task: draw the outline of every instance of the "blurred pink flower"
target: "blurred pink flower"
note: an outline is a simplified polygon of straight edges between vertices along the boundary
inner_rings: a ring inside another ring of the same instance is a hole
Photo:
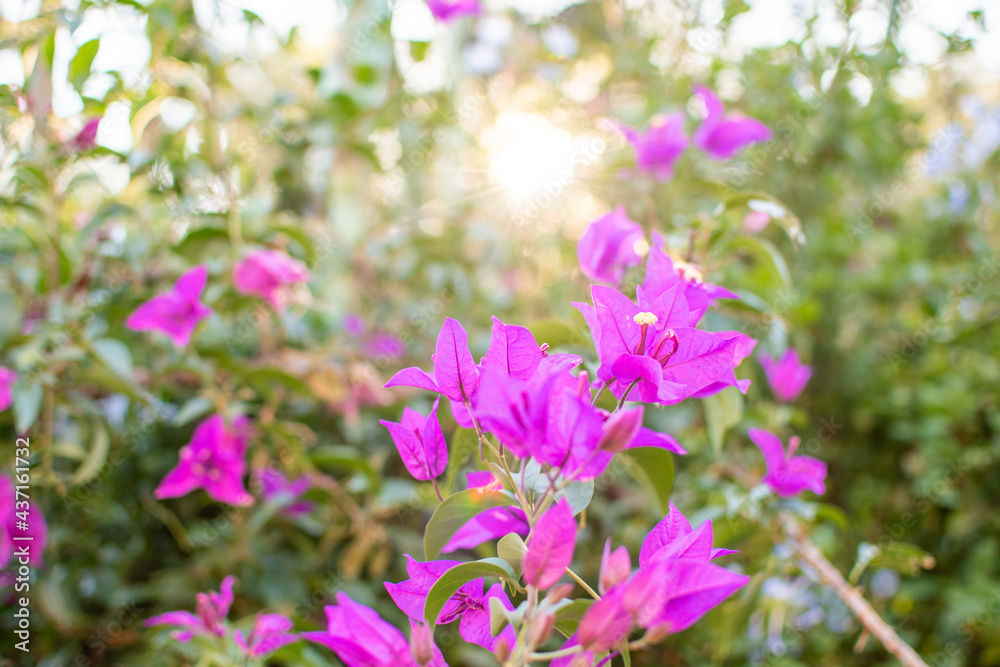
[[[761,354],[759,360],[764,370],[770,385],[776,397],[783,402],[790,402],[796,399],[803,390],[811,377],[812,371],[810,366],[802,364],[795,349],[789,347],[777,362],[767,354]]]
[[[238,417],[231,426],[227,427],[222,416],[217,414],[196,427],[191,442],[180,450],[180,460],[176,467],[165,476],[155,491],[155,496],[162,499],[180,497],[198,488],[204,489],[208,495],[217,501],[233,505],[250,505],[254,501],[243,485],[243,477],[246,468],[245,457],[249,432],[249,420],[245,417]]]
[[[0,412],[4,411],[11,405],[13,397],[12,394],[12,388],[18,379],[18,374],[8,368],[0,366]]]
[[[264,468],[254,471],[254,478],[260,485],[260,494],[262,499],[267,502],[283,497],[288,504],[281,513],[291,516],[297,516],[308,513],[315,505],[310,501],[298,499],[313,486],[311,481],[306,475],[290,481],[281,471],[268,468]]]
[[[478,15],[481,10],[478,0],[427,0],[427,5],[436,19],[444,22],[448,22],[454,20],[463,15]]]
[[[194,636],[207,634],[221,637],[226,635],[225,620],[234,599],[233,588],[235,577],[230,575],[223,580],[219,592],[197,593],[196,598],[196,614],[185,611],[173,611],[152,617],[144,621],[143,625],[147,627],[162,625],[176,626],[183,629],[170,633],[179,642],[189,642]]]
[[[35,501],[30,501],[26,510],[24,505],[17,506],[18,500],[24,501],[16,498],[16,489],[13,480],[5,475],[0,475],[0,568],[5,567],[12,555],[17,556],[18,549],[27,546],[30,564],[40,568],[43,564],[42,556],[47,542],[47,524]],[[20,512],[28,512],[23,520],[17,516]],[[15,540],[15,537],[31,537],[31,540]]]
[[[725,115],[724,105],[713,92],[704,86],[694,86],[695,95],[705,104],[707,115],[693,136],[694,143],[715,160],[724,160],[730,158],[743,148],[753,143],[770,140],[772,136],[771,130],[759,120],[737,114]]]
[[[196,266],[181,276],[177,281],[172,291],[152,298],[134,311],[126,321],[126,326],[130,329],[137,331],[157,330],[169,336],[177,347],[183,347],[187,345],[194,330],[200,321],[214,312],[200,301],[201,294],[207,281],[207,269],[203,266]]]
[[[641,258],[635,249],[635,243],[644,238],[643,229],[639,224],[629,219],[623,206],[618,206],[612,211],[590,223],[579,240],[577,247],[577,252],[582,272],[590,279],[618,286],[623,278],[628,268],[641,263]]]
[[[235,265],[233,279],[237,291],[246,294],[254,294],[266,300],[277,310],[281,311],[290,294],[290,289],[292,285],[308,281],[310,274],[304,264],[277,250],[261,250],[252,253]]]
[[[743,219],[744,231],[750,234],[758,233],[764,230],[771,220],[771,216],[767,213],[763,211],[750,210]]]
[[[654,118],[644,134],[620,124],[620,129],[634,148],[637,166],[640,171],[652,173],[654,180],[667,180],[673,177],[673,165],[681,156],[690,142],[684,132],[685,115],[681,112],[677,112],[664,117]]]
[[[93,149],[96,145],[96,141],[99,125],[102,119],[101,117],[94,117],[86,122],[86,123],[76,136],[72,139],[70,143],[73,148],[78,151],[85,151]]]
[[[254,657],[260,657],[271,653],[286,645],[300,641],[297,635],[290,632],[293,627],[293,622],[282,614],[271,613],[269,614],[261,614],[256,617],[254,626],[248,637],[244,637],[242,631],[236,629],[232,635],[236,643],[247,656]]]
[[[542,515],[533,527],[527,543],[527,549],[523,558],[523,575],[525,582],[544,590],[552,587],[563,577],[573,558],[577,536],[577,525],[567,500],[563,498]]]
[[[800,440],[796,435],[790,438],[787,453],[780,439],[775,435],[762,429],[750,428],[749,432],[750,438],[760,449],[765,459],[767,472],[762,481],[772,488],[778,495],[787,497],[796,495],[807,489],[821,496],[825,491],[825,480],[828,468],[824,462],[809,456],[795,456]]]

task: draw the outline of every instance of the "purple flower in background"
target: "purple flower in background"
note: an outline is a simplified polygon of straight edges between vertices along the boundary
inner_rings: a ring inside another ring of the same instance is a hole
[[[782,402],[790,402],[796,399],[803,390],[811,377],[812,371],[811,367],[801,363],[796,349],[788,348],[778,361],[766,354],[761,354],[759,360],[774,394]]]
[[[800,439],[794,436],[790,438],[787,454],[780,439],[775,435],[762,429],[750,428],[749,432],[750,438],[760,449],[765,459],[767,473],[762,480],[780,496],[794,496],[807,489],[821,496],[825,491],[825,480],[827,473],[827,465],[823,462],[810,456],[796,456],[795,453],[800,443]]]
[[[432,645],[432,659],[420,665],[413,656],[418,650],[413,650],[401,631],[381,618],[374,610],[358,603],[340,591],[337,595],[337,605],[329,605],[325,607],[328,625],[327,630],[301,633],[302,637],[330,648],[347,667],[447,667],[438,648]],[[420,635],[415,648],[422,652],[426,647],[426,635]]]
[[[754,234],[763,231],[771,221],[771,215],[765,211],[751,210],[744,216],[743,221],[744,231],[749,234]]]
[[[144,621],[144,626],[168,625],[182,628],[171,633],[172,637],[181,642],[188,642],[196,635],[208,634],[221,637],[226,635],[225,618],[234,599],[233,588],[236,578],[230,575],[223,580],[219,592],[197,593],[196,598],[196,614],[185,611],[174,611],[155,616]]]
[[[266,300],[277,310],[282,310],[290,294],[291,286],[308,281],[310,274],[304,264],[277,250],[260,250],[251,253],[234,267],[233,282],[239,293],[256,295]]]
[[[564,497],[542,515],[533,527],[527,543],[527,549],[523,558],[523,577],[526,582],[543,590],[550,588],[562,578],[573,557],[577,535],[577,526],[572,510]]]
[[[741,149],[750,144],[771,139],[772,135],[770,129],[759,120],[735,114],[726,115],[723,104],[711,90],[702,86],[694,86],[695,95],[705,104],[707,114],[703,122],[695,132],[693,138],[695,145],[703,150],[712,158],[718,160],[729,159]]]
[[[87,121],[77,135],[70,142],[72,148],[78,151],[87,151],[93,149],[96,145],[96,141],[98,130],[102,117],[94,117]]]
[[[639,559],[640,568],[659,561],[682,558],[691,558],[701,560],[709,560],[725,555],[737,553],[733,550],[712,547],[713,537],[711,521],[707,521],[697,529],[693,529],[688,521],[671,502],[668,513],[648,534],[641,547]]]
[[[231,426],[227,427],[222,415],[214,415],[197,427],[189,444],[181,448],[179,463],[163,479],[155,491],[155,496],[160,499],[180,497],[200,487],[214,500],[233,505],[249,505],[254,501],[243,485],[243,478],[246,468],[245,457],[249,432],[249,420],[245,417],[238,417]]]
[[[433,362],[433,375],[415,367],[406,368],[396,373],[384,387],[409,386],[442,393],[452,401],[463,402],[469,400],[475,392],[479,381],[479,372],[468,346],[468,336],[461,324],[452,318],[446,318],[438,335]]]
[[[612,211],[590,223],[579,240],[577,247],[577,252],[582,272],[591,280],[617,285],[621,282],[628,268],[637,265],[642,261],[635,249],[636,242],[642,240],[644,236],[642,226],[628,218],[624,207],[618,206]]]
[[[13,385],[18,381],[18,373],[0,365],[0,412],[4,411],[11,405],[13,397],[12,390]]]
[[[265,503],[281,498],[288,504],[281,513],[291,516],[299,516],[307,513],[312,510],[314,502],[298,499],[313,487],[312,481],[306,475],[290,481],[281,471],[269,468],[265,468],[254,471],[254,478],[260,486],[260,494]]]
[[[181,276],[177,281],[172,291],[154,297],[137,308],[126,320],[126,326],[130,329],[137,331],[157,330],[169,336],[177,347],[183,347],[187,345],[194,330],[200,321],[210,315],[212,310],[199,301],[207,281],[207,269],[203,266],[196,266]]]
[[[260,657],[271,653],[289,644],[294,643],[300,640],[296,634],[290,632],[293,627],[293,621],[280,614],[273,613],[269,614],[261,614],[256,617],[254,626],[248,637],[244,638],[242,631],[236,630],[233,634],[234,640],[246,655],[252,657]]]
[[[427,0],[427,5],[436,19],[445,22],[451,21],[463,15],[478,15],[481,10],[478,0]]]
[[[634,148],[637,168],[642,172],[650,172],[655,180],[667,180],[673,177],[673,166],[687,148],[689,141],[684,132],[684,124],[685,118],[683,112],[676,112],[665,117],[653,118],[649,127],[643,134],[620,124],[619,128]]]
[[[31,502],[27,510],[27,530],[17,527],[21,521],[15,514],[24,510],[16,505],[16,488],[12,479],[5,475],[0,475],[0,568],[5,567],[18,548],[28,545],[29,563],[35,567],[41,567],[43,563],[43,554],[47,541],[47,524],[36,502]],[[32,537],[30,541],[13,539],[16,537]]]
[[[401,423],[390,422],[384,419],[379,422],[388,429],[407,469],[414,478],[421,481],[430,481],[439,476],[446,469],[448,458],[447,445],[437,417],[437,411],[440,399],[435,402],[427,418],[406,406],[404,410]]]
[[[513,606],[504,592],[501,584],[495,584],[484,594],[484,580],[480,578],[464,584],[446,603],[438,619],[438,624],[447,624],[459,619],[459,632],[464,640],[492,651],[501,638],[510,648],[516,644],[516,636],[513,627],[509,626],[495,638],[490,631],[489,598],[497,598],[507,610],[513,610]],[[410,578],[396,584],[385,582],[386,589],[400,610],[413,620],[424,621],[424,609],[429,591],[446,571],[461,563],[457,561],[443,560],[421,563],[407,556],[407,572]]]

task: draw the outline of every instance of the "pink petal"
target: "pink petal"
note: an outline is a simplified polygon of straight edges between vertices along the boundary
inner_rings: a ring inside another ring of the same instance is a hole
[[[532,529],[523,560],[523,572],[525,581],[542,589],[548,589],[561,579],[572,560],[577,533],[577,526],[568,502],[563,497],[557,504],[546,511]]]

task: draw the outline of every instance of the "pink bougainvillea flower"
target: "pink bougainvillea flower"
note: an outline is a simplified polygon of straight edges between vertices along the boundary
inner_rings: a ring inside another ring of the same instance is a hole
[[[314,505],[311,501],[299,500],[301,496],[311,489],[313,485],[311,480],[306,475],[290,481],[281,471],[270,468],[262,468],[254,472],[254,479],[260,486],[260,495],[265,502],[283,499],[287,504],[282,513],[291,516],[300,516],[311,511]]]
[[[347,667],[447,667],[439,649],[431,643],[431,659],[419,664],[413,654],[427,651],[427,637],[425,632],[414,637],[415,645],[412,649],[403,633],[380,617],[374,610],[356,602],[340,591],[337,595],[337,604],[325,606],[328,625],[327,630],[301,633],[302,637],[330,648]]]
[[[637,292],[640,304],[653,302],[677,283],[683,284],[683,293],[689,309],[697,313],[699,319],[720,298],[739,299],[737,295],[719,286],[704,282],[700,269],[694,264],[672,259],[664,250],[664,240],[659,233],[653,232],[647,261],[645,278]]]
[[[406,406],[404,410],[401,423],[390,422],[384,419],[379,422],[388,429],[407,469],[414,478],[421,481],[431,481],[444,472],[448,461],[447,445],[437,416],[437,412],[440,399],[436,399],[427,418]]]
[[[18,381],[18,374],[10,369],[0,366],[0,412],[4,411],[11,405],[13,397],[12,387]]]
[[[146,627],[165,625],[182,628],[171,633],[172,637],[181,642],[188,642],[196,635],[213,635],[221,637],[227,634],[225,620],[234,599],[233,588],[236,578],[230,575],[223,580],[219,592],[197,593],[196,598],[196,614],[185,611],[174,611],[151,617],[143,622]]]
[[[516,644],[516,636],[513,627],[509,626],[495,638],[490,631],[489,606],[491,598],[497,598],[507,610],[513,610],[513,606],[504,592],[501,584],[496,584],[484,593],[484,580],[480,578],[463,585],[446,603],[438,619],[438,624],[447,624],[459,619],[459,632],[464,640],[492,651],[501,639],[511,648]],[[429,591],[445,572],[460,563],[459,561],[443,560],[421,563],[407,556],[407,572],[410,578],[397,584],[385,583],[386,588],[396,605],[411,619],[419,622],[424,620],[424,608]]]
[[[762,429],[750,428],[749,432],[750,438],[760,449],[765,459],[767,473],[762,480],[780,496],[794,496],[807,489],[821,496],[825,491],[825,480],[827,473],[827,465],[823,462],[810,456],[796,456],[795,452],[800,444],[800,439],[796,436],[790,438],[787,454],[780,439],[775,435]]]
[[[670,502],[668,514],[648,533],[641,547],[639,558],[640,567],[644,567],[656,561],[683,558],[690,558],[702,560],[710,560],[723,555],[738,553],[733,550],[712,547],[713,537],[711,521],[707,521],[696,529],[692,529],[691,525],[681,512]]]
[[[689,309],[681,283],[676,283],[651,302],[640,293],[640,305],[610,287],[592,286],[593,306],[576,303],[590,326],[601,363],[597,377],[607,383],[615,397],[622,398],[628,390],[628,399],[667,405],[677,403],[716,383],[728,381],[736,364],[739,340],[693,328],[701,314]]]
[[[613,551],[611,549],[611,538],[608,538],[605,544],[599,571],[599,592],[603,594],[631,575],[632,569],[630,556],[626,547],[621,546]]]
[[[643,133],[619,124],[619,129],[623,132],[635,151],[636,165],[640,172],[650,172],[655,180],[666,180],[672,178],[674,164],[681,156],[690,142],[684,132],[685,117],[681,111],[666,116],[652,119],[648,129]]]
[[[73,138],[70,142],[71,147],[77,151],[87,151],[93,149],[96,145],[96,141],[99,127],[102,117],[94,117],[87,121],[81,130]]]
[[[5,567],[12,556],[17,554],[18,548],[28,547],[28,562],[23,564],[30,564],[35,567],[41,567],[43,563],[43,555],[47,542],[47,524],[36,502],[30,502],[25,521],[18,517],[18,512],[24,512],[23,506],[18,507],[16,503],[20,499],[16,498],[17,489],[12,479],[5,475],[0,475],[0,568]],[[14,539],[16,538],[31,538],[30,540]]]
[[[182,448],[178,465],[165,476],[155,491],[156,498],[173,498],[182,496],[200,487],[214,500],[233,505],[250,505],[253,500],[242,484],[246,468],[245,457],[249,435],[249,420],[241,416],[228,428],[222,415],[214,415],[197,427],[189,444]]]
[[[496,369],[513,378],[521,380],[530,380],[546,355],[542,348],[537,342],[530,330],[524,327],[515,325],[506,325],[494,315],[493,320],[490,346],[480,364],[481,369]]]
[[[509,506],[488,509],[475,516],[459,529],[442,549],[442,553],[450,553],[460,549],[472,549],[484,543],[504,536],[510,533],[516,533],[522,536],[527,536],[530,530],[526,515],[519,507]]]
[[[777,361],[766,354],[761,354],[759,360],[774,394],[782,402],[791,402],[797,398],[810,380],[812,373],[811,367],[802,363],[795,349],[789,347]]]
[[[634,246],[644,237],[642,226],[628,218],[624,207],[618,205],[615,209],[590,223],[579,240],[577,247],[578,258],[582,272],[591,280],[615,285],[619,285],[629,267],[637,265],[642,261]]]
[[[291,286],[308,281],[310,274],[304,264],[277,250],[259,250],[251,253],[234,267],[233,280],[235,287],[240,293],[256,295],[266,300],[277,310],[282,310],[289,297]]]
[[[772,135],[770,129],[759,120],[736,114],[726,115],[723,104],[711,90],[702,86],[694,86],[695,94],[705,106],[707,115],[693,136],[694,144],[715,160],[724,160],[730,158],[743,148],[751,144],[771,139]]]
[[[469,349],[467,333],[459,322],[451,318],[446,318],[438,335],[433,362],[433,375],[415,367],[406,368],[396,373],[385,386],[410,386],[442,393],[452,401],[463,402],[471,399],[479,384],[479,370]]]
[[[658,632],[675,633],[690,627],[704,615],[749,581],[750,577],[737,574],[719,566],[700,559],[681,558],[655,561],[640,569],[624,584],[623,605],[629,612],[638,626]]]
[[[126,319],[126,326],[130,329],[137,331],[157,330],[169,336],[177,347],[183,347],[187,345],[194,330],[202,319],[207,318],[213,311],[199,301],[207,281],[207,269],[203,266],[196,266],[181,276],[171,291],[153,298],[140,306]]]
[[[291,631],[293,627],[293,622],[282,614],[270,613],[256,616],[254,627],[246,638],[240,630],[234,630],[233,637],[236,643],[247,656],[254,657],[261,657],[269,654],[289,644],[300,641],[299,637]]]
[[[577,630],[577,638],[585,652],[598,653],[609,650],[627,638],[633,624],[632,615],[624,605],[626,589],[623,585],[613,588],[592,604],[583,616]]]
[[[522,564],[524,581],[543,590],[550,588],[562,578],[573,557],[577,534],[577,525],[571,508],[566,499],[562,498],[542,515],[533,527],[527,543],[527,547]]]
[[[481,10],[478,0],[427,0],[427,4],[435,18],[443,22],[448,22],[464,15],[478,15]]]

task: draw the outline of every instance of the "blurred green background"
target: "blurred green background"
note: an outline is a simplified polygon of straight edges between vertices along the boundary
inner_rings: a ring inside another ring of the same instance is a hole
[[[734,394],[649,412],[646,422],[672,432],[691,453],[678,459],[672,499],[694,522],[714,518],[717,545],[739,549],[726,566],[754,575],[753,585],[691,629],[632,659],[642,665],[892,665],[894,660],[862,631],[839,601],[802,574],[777,536],[746,521],[747,494],[737,471],[762,474],[762,460],[745,435],[749,425],[799,435],[830,468],[826,494],[815,509],[813,538],[932,666],[1000,664],[1000,475],[998,148],[1000,144],[1000,18],[991,3],[658,1],[488,2],[482,16],[436,26],[421,3],[200,0],[0,2],[7,21],[0,23],[0,363],[20,373],[12,409],[0,414],[3,442],[27,431],[35,444],[34,493],[51,526],[46,562],[33,585],[32,656],[14,656],[11,614],[0,615],[3,652],[13,665],[194,665],[164,634],[145,631],[140,619],[166,610],[191,608],[194,594],[237,574],[236,620],[265,608],[289,614],[302,630],[322,625],[322,606],[340,589],[399,623],[403,618],[382,591],[382,582],[403,579],[405,553],[419,554],[423,525],[437,502],[429,486],[410,480],[378,418],[396,419],[403,403],[428,408],[429,398],[380,388],[399,367],[426,364],[443,317],[461,319],[477,359],[489,343],[490,315],[532,327],[541,342],[588,355],[584,324],[568,302],[587,299],[588,284],[576,265],[575,243],[587,223],[616,205],[681,251],[691,242],[706,276],[743,297],[710,313],[713,328],[738,328],[761,340],[757,352],[796,346],[815,374],[798,403],[778,406],[753,358],[739,372],[755,381],[746,399]],[[310,492],[318,508],[293,521],[261,503],[247,510],[222,507],[198,492],[174,501],[156,501],[151,494],[198,422],[213,409],[243,410],[257,421],[251,464],[327,474],[336,484]],[[729,106],[767,122],[776,137],[720,164],[689,151],[668,183],[630,176],[631,152],[605,118],[641,127],[656,113],[691,110],[691,84],[711,85]],[[648,527],[664,515],[653,494],[617,465],[601,481],[576,558],[582,575],[594,580],[606,535],[636,551]],[[197,263],[210,269],[205,301],[216,311],[187,350],[123,327],[127,314]],[[231,288],[231,266],[248,247],[280,247],[307,264],[314,277],[281,315]],[[490,656],[441,629],[437,636],[451,664],[494,664]],[[335,665],[330,652],[300,643],[274,654],[274,665]],[[748,202],[768,202],[779,217],[758,234],[744,230]],[[101,117],[96,147],[77,147],[72,138],[93,117]],[[554,178],[569,163],[575,178],[563,187]],[[883,549],[869,565],[869,544]]]

